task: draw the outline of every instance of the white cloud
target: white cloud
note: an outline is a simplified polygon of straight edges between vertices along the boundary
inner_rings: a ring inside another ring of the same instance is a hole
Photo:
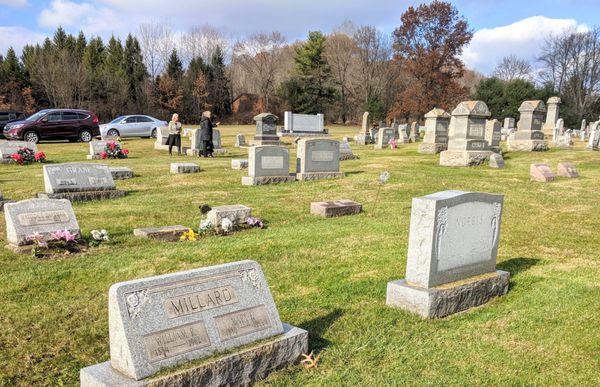
[[[28,1],[26,0],[0,0],[0,5],[6,5],[10,7],[18,8],[27,6],[28,5]]]
[[[0,53],[5,53],[8,48],[12,47],[20,54],[22,47],[28,44],[42,43],[46,36],[36,32],[34,32],[22,27],[8,26],[0,26]]]
[[[106,7],[99,7],[94,4],[86,2],[82,3],[77,3],[67,0],[53,0],[49,8],[42,10],[38,18],[38,23],[41,27],[53,29],[61,26],[68,29],[80,29],[87,33],[96,35],[114,32],[120,32],[124,25],[121,18],[118,17],[114,10]]]
[[[588,30],[587,26],[579,23],[573,19],[554,19],[541,16],[535,16],[520,20],[509,25],[492,28],[486,28],[476,31],[470,44],[463,52],[462,58],[468,67],[489,75],[494,69],[497,63],[504,57],[512,54],[518,57],[530,60],[533,64],[546,37],[553,34],[557,34],[569,29]]]

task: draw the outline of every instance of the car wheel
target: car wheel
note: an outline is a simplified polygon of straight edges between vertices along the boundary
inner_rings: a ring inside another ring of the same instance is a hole
[[[111,129],[107,132],[107,136],[110,137],[119,137],[120,135],[117,129]]]
[[[155,128],[153,128],[151,132],[151,138],[156,138],[157,136],[157,129]]]
[[[38,143],[39,141],[39,136],[37,132],[33,131],[26,131],[23,136],[24,140],[24,141],[29,142]]]
[[[90,142],[92,139],[92,132],[88,129],[83,129],[79,132],[79,136],[78,137],[80,142]]]

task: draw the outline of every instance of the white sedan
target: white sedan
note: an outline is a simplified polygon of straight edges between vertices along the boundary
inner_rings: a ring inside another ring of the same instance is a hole
[[[145,115],[128,115],[118,117],[106,124],[100,125],[100,132],[102,137],[156,137],[158,127],[168,126],[167,122]]]

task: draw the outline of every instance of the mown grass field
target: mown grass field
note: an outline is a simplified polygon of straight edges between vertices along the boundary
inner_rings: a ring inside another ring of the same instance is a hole
[[[383,385],[387,384],[454,385],[600,385],[600,152],[584,151],[582,142],[571,150],[553,150],[543,153],[506,154],[506,169],[474,168],[447,168],[438,166],[438,156],[418,154],[414,143],[397,150],[374,150],[372,146],[351,146],[360,159],[341,162],[346,179],[244,188],[239,181],[245,172],[230,170],[230,158],[246,156],[244,150],[233,148],[235,133],[242,132],[251,140],[252,126],[221,128],[228,155],[209,160],[173,157],[177,161],[198,161],[203,171],[195,175],[170,175],[168,153],[153,150],[153,140],[125,140],[131,158],[105,162],[110,165],[130,166],[136,173],[135,179],[117,182],[117,187],[130,192],[124,199],[73,204],[83,233],[106,227],[113,241],[82,255],[51,260],[39,260],[0,249],[0,385],[77,385],[80,368],[109,359],[107,301],[108,286],[116,282],[250,258],[262,264],[283,321],[309,330],[311,350],[320,355],[318,368],[306,370],[298,365],[274,374],[264,382],[274,385]],[[411,198],[447,189],[501,193],[506,195],[497,268],[511,272],[509,294],[482,307],[441,320],[425,321],[404,311],[385,307],[386,282],[405,277]],[[134,238],[132,228],[180,224],[197,229],[200,219],[198,206],[204,203],[216,205],[241,203],[254,208],[254,214],[268,221],[269,229],[244,231],[229,237],[211,237],[195,242],[163,243]],[[42,166],[0,165],[0,187],[5,197],[16,200],[29,198],[43,190]],[[347,198],[364,203],[362,215],[332,219],[315,218],[309,214],[310,201]],[[572,180],[561,178],[549,184],[529,182],[529,165],[533,162],[548,162],[554,170],[561,160],[575,163],[583,177]],[[51,162],[85,161],[88,144],[48,143],[39,145]],[[375,204],[378,174],[386,169],[392,175]],[[334,138],[353,135],[358,128],[333,127]],[[5,227],[2,221],[0,235],[5,237]]]

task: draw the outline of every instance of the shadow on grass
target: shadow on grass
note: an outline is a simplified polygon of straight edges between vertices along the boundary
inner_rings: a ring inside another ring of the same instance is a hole
[[[360,174],[364,173],[364,171],[348,171],[344,173],[347,175],[353,175]]]
[[[326,348],[332,343],[328,340],[324,339],[322,336],[328,328],[332,326],[334,322],[345,313],[340,309],[335,309],[327,314],[302,323],[299,325],[301,327],[309,332],[309,349],[313,350],[317,353]]]
[[[513,258],[502,262],[497,265],[497,268],[501,270],[507,271],[513,276],[525,271],[539,263],[541,259],[535,258],[529,258],[519,257],[517,258]]]

